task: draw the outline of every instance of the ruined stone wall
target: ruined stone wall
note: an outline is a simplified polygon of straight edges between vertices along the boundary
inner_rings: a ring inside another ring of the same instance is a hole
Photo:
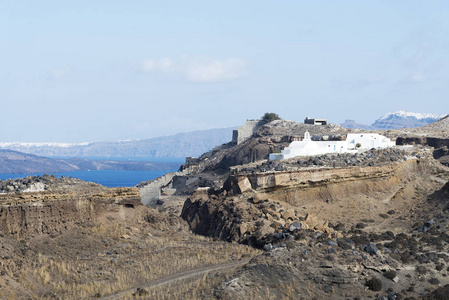
[[[396,140],[396,144],[399,145],[425,145],[436,148],[449,147],[449,139],[446,138],[428,137],[423,136],[419,137],[403,137],[399,136]]]
[[[161,191],[162,187],[167,186],[171,182],[174,177],[181,173],[175,172],[171,172],[161,176],[157,178],[141,188],[140,189],[140,197],[143,205],[151,207],[155,207],[157,200],[159,200],[161,195]]]

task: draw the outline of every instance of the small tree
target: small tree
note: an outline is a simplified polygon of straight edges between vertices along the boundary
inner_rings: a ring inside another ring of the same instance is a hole
[[[360,142],[359,144],[358,142],[355,146],[356,148],[360,148],[361,146]]]
[[[275,113],[267,113],[269,112],[265,113],[263,117],[262,116],[262,120],[266,123],[268,123],[275,120],[280,120],[281,118]]]

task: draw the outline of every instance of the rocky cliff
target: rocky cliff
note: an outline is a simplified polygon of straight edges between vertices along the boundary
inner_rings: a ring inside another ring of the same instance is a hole
[[[19,198],[14,194],[0,194],[0,231],[4,233],[18,238],[22,238],[45,234],[56,234],[71,228],[76,224],[88,222],[92,221],[105,212],[117,209],[117,204],[125,206],[129,206],[133,207],[141,204],[137,188],[127,188],[105,189],[100,186],[94,187],[90,186],[88,190],[79,189],[77,193],[77,187],[72,187],[72,191],[68,191],[64,193],[58,192],[45,192],[21,194]]]
[[[188,221],[192,229],[197,233],[215,236],[228,240],[234,240],[242,242],[253,242],[281,228],[287,228],[297,221],[302,229],[306,225],[300,222],[310,213],[321,216],[321,230],[326,230],[325,219],[331,216],[334,210],[351,209],[352,205],[359,207],[357,214],[340,215],[332,222],[342,222],[346,224],[354,224],[364,218],[379,218],[378,214],[388,211],[388,206],[405,205],[403,201],[399,200],[410,182],[417,182],[431,174],[438,174],[442,169],[428,154],[425,158],[420,155],[404,160],[376,166],[336,168],[318,167],[298,169],[294,171],[281,171],[259,172],[257,167],[252,172],[245,167],[241,174],[239,169],[234,170],[224,184],[222,191],[215,192],[210,189],[201,190],[185,201],[181,216]],[[370,211],[373,204],[379,208],[374,212]]]

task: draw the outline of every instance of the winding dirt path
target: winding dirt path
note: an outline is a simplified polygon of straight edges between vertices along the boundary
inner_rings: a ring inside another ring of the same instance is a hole
[[[149,289],[172,283],[176,281],[183,280],[192,277],[204,274],[209,272],[216,271],[223,269],[231,268],[235,268],[245,264],[251,259],[249,258],[241,260],[229,262],[220,264],[212,265],[200,268],[190,270],[174,274],[154,281],[148,283],[144,285],[139,286],[120,292],[100,298],[100,300],[113,300],[120,299],[132,293],[136,292],[137,288],[142,288]]]

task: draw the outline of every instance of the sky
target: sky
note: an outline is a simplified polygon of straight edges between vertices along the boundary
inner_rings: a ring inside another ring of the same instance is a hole
[[[305,117],[326,118],[333,123],[342,123],[346,119],[353,119],[360,123],[371,124],[386,113],[401,110],[423,113],[449,114],[449,4],[445,1],[318,1],[284,0],[211,1],[87,0],[0,0],[0,142],[73,142],[142,139],[196,130],[239,126],[249,119],[258,119],[266,112],[274,112],[284,119],[302,122]]]

